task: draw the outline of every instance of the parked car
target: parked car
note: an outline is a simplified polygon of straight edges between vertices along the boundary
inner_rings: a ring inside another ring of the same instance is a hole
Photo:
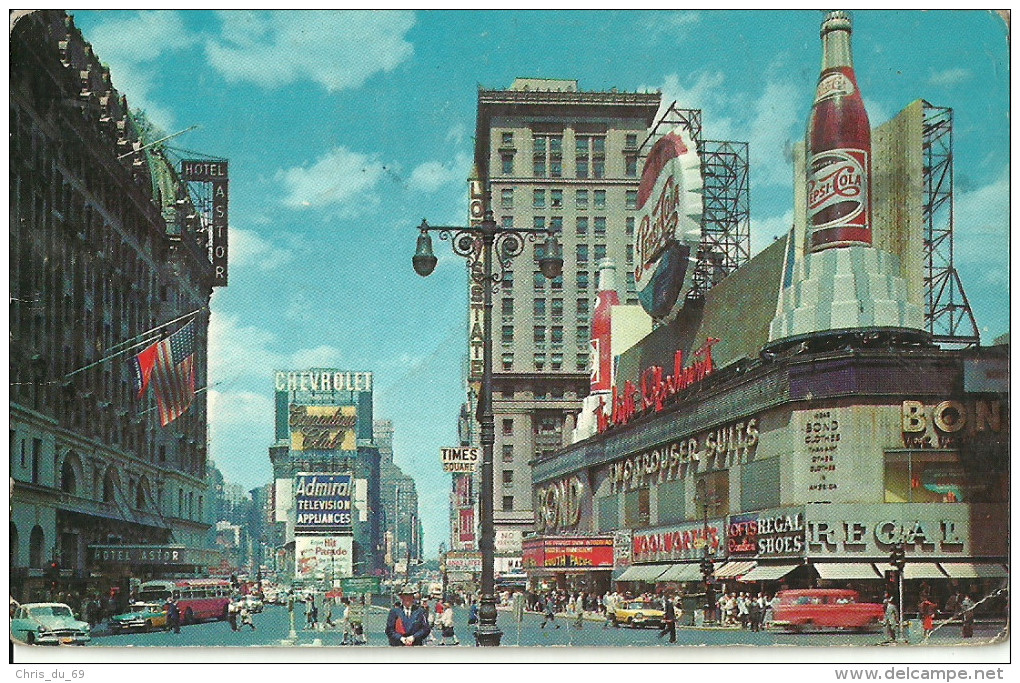
[[[83,645],[91,641],[91,630],[88,624],[75,618],[69,606],[61,603],[27,603],[16,608],[10,623],[10,631],[12,639],[32,645],[50,644],[54,645],[69,644]]]
[[[858,592],[847,589],[798,589],[778,592],[779,604],[775,609],[772,623],[773,627],[794,631],[800,631],[808,629],[842,629],[869,630],[881,628],[884,611],[883,604],[860,602]]]
[[[629,625],[633,627],[655,626],[661,628],[664,617],[664,612],[661,604],[650,601],[628,601],[615,608],[611,620],[614,625],[621,624]]]
[[[167,616],[165,604],[142,602],[137,602],[129,605],[129,611],[112,617],[110,621],[111,630],[115,633],[119,633],[134,630],[148,631],[167,628]]]

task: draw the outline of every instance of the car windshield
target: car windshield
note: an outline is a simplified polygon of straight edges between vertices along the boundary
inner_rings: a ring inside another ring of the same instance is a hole
[[[655,603],[647,602],[633,602],[628,604],[628,609],[654,609],[658,607]]]
[[[47,617],[58,617],[73,618],[72,614],[68,606],[60,605],[51,605],[49,606],[34,607],[29,610],[29,615],[34,618]]]
[[[155,605],[147,603],[136,603],[130,606],[130,611],[134,613],[138,613],[151,611],[157,608]]]

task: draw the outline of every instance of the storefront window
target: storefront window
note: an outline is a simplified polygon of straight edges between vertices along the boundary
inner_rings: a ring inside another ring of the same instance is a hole
[[[945,503],[997,502],[1000,497],[1000,475],[992,472],[983,472],[963,465],[960,454],[955,451],[928,451],[918,450],[890,452],[885,453],[885,502]]]
[[[624,504],[625,522],[627,526],[635,527],[648,526],[650,522],[650,493],[648,488],[643,488],[633,491],[627,492],[624,496]]]

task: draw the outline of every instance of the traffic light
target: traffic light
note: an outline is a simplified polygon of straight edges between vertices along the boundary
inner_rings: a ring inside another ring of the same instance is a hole
[[[60,576],[60,563],[56,560],[52,560],[49,564],[45,571],[46,576],[50,582],[51,589],[55,591],[58,587]]]
[[[895,567],[901,573],[905,565],[905,549],[903,543],[897,543],[892,546],[890,554],[890,564]]]
[[[706,583],[710,582],[714,572],[714,566],[713,562],[710,558],[706,557],[700,562],[700,567],[703,578]]]

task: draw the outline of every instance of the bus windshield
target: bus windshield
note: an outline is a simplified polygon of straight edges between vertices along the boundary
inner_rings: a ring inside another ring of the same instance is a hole
[[[169,591],[161,588],[148,588],[140,591],[138,598],[139,601],[149,603],[166,603],[170,596]]]

